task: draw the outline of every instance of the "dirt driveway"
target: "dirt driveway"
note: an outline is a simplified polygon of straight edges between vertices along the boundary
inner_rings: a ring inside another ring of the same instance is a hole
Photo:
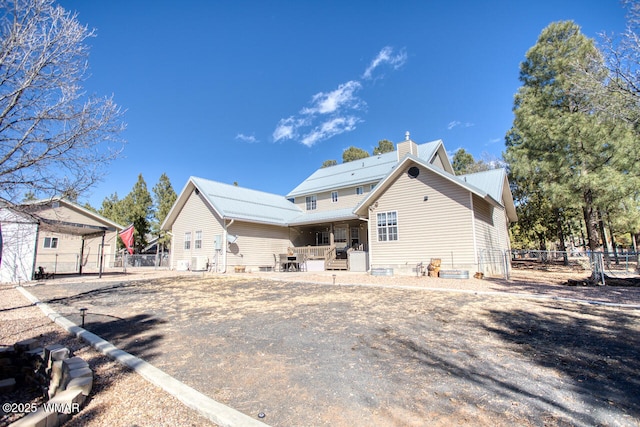
[[[28,290],[77,323],[79,308],[88,307],[87,328],[123,349],[142,358],[203,393],[253,417],[263,411],[266,423],[275,426],[366,426],[434,425],[635,426],[640,424],[640,310],[582,304],[546,299],[527,299],[511,296],[444,292],[420,288],[406,289],[278,281],[255,277],[186,276],[135,281],[45,284]]]

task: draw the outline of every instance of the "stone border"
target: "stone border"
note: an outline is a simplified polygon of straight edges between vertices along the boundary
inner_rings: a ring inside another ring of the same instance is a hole
[[[85,341],[97,350],[121,364],[130,368],[151,383],[161,388],[176,398],[188,407],[195,410],[203,416],[221,427],[268,427],[268,425],[243,413],[216,401],[181,382],[145,361],[119,349],[109,342],[94,334],[82,328],[53,310],[47,304],[40,301],[20,285],[15,288],[31,302],[43,311],[46,316],[73,335]]]
[[[43,394],[48,398],[47,402],[39,406],[36,411],[30,413],[10,424],[11,427],[57,427],[67,422],[71,417],[79,412],[92,388],[93,382],[93,372],[89,367],[86,361],[78,357],[73,357],[69,349],[58,344],[42,347],[40,341],[36,339],[28,339],[15,343],[13,351],[4,347],[2,355],[7,357],[16,356],[29,366],[30,379],[41,385]],[[14,386],[16,378],[11,378]]]

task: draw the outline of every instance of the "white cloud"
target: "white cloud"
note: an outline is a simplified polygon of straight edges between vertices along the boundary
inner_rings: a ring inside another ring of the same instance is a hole
[[[394,70],[400,68],[406,62],[407,58],[406,51],[402,50],[395,54],[392,47],[387,46],[382,49],[367,68],[362,76],[365,79],[371,79],[374,71],[380,66],[385,64],[389,64]]]
[[[301,114],[316,114],[314,113],[325,114],[332,113],[341,108],[350,108],[357,109],[362,108],[363,102],[354,93],[362,87],[360,83],[352,80],[346,83],[339,85],[338,89],[327,93],[320,92],[312,97],[312,106],[301,109]]]
[[[251,135],[246,135],[242,133],[238,133],[235,138],[237,140],[238,140],[249,143],[255,143],[259,142],[255,136]]]
[[[447,129],[450,130],[451,130],[456,127],[460,125],[462,123],[458,121],[452,121],[448,124]]]
[[[315,128],[304,136],[301,142],[306,146],[310,147],[319,141],[327,139],[336,135],[354,130],[356,127],[355,125],[360,121],[357,117],[351,116],[346,117],[337,117],[324,122],[319,126]]]
[[[361,90],[363,86],[362,82],[357,80],[351,80],[338,85],[337,89],[327,92],[319,92],[312,96],[308,106],[303,107],[297,114],[286,118],[280,119],[272,135],[274,142],[300,138],[300,142],[309,147],[320,141],[342,133],[355,130],[358,123],[363,121],[359,116],[367,107],[367,103],[358,96],[357,92]],[[405,52],[394,53],[393,49],[389,47],[384,47],[363,74],[363,78],[370,80],[375,69],[385,64],[391,65],[395,70],[405,63],[407,56]]]
[[[450,130],[454,129],[456,127],[461,127],[459,126],[466,128],[475,126],[475,124],[469,122],[463,123],[459,121],[455,120],[448,123],[450,124],[447,125],[447,129]]]

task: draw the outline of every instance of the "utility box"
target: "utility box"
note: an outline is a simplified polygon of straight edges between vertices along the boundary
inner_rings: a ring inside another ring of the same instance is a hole
[[[349,263],[349,271],[356,272],[368,272],[368,252],[364,251],[348,251]]]
[[[222,248],[222,235],[214,235],[214,249],[217,250],[221,250]]]

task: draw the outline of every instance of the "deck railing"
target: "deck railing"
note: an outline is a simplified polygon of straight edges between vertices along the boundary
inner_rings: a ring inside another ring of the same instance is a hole
[[[294,253],[302,255],[307,259],[326,259],[327,255],[333,250],[335,254],[335,245],[331,246],[312,246],[296,247],[292,248]]]

